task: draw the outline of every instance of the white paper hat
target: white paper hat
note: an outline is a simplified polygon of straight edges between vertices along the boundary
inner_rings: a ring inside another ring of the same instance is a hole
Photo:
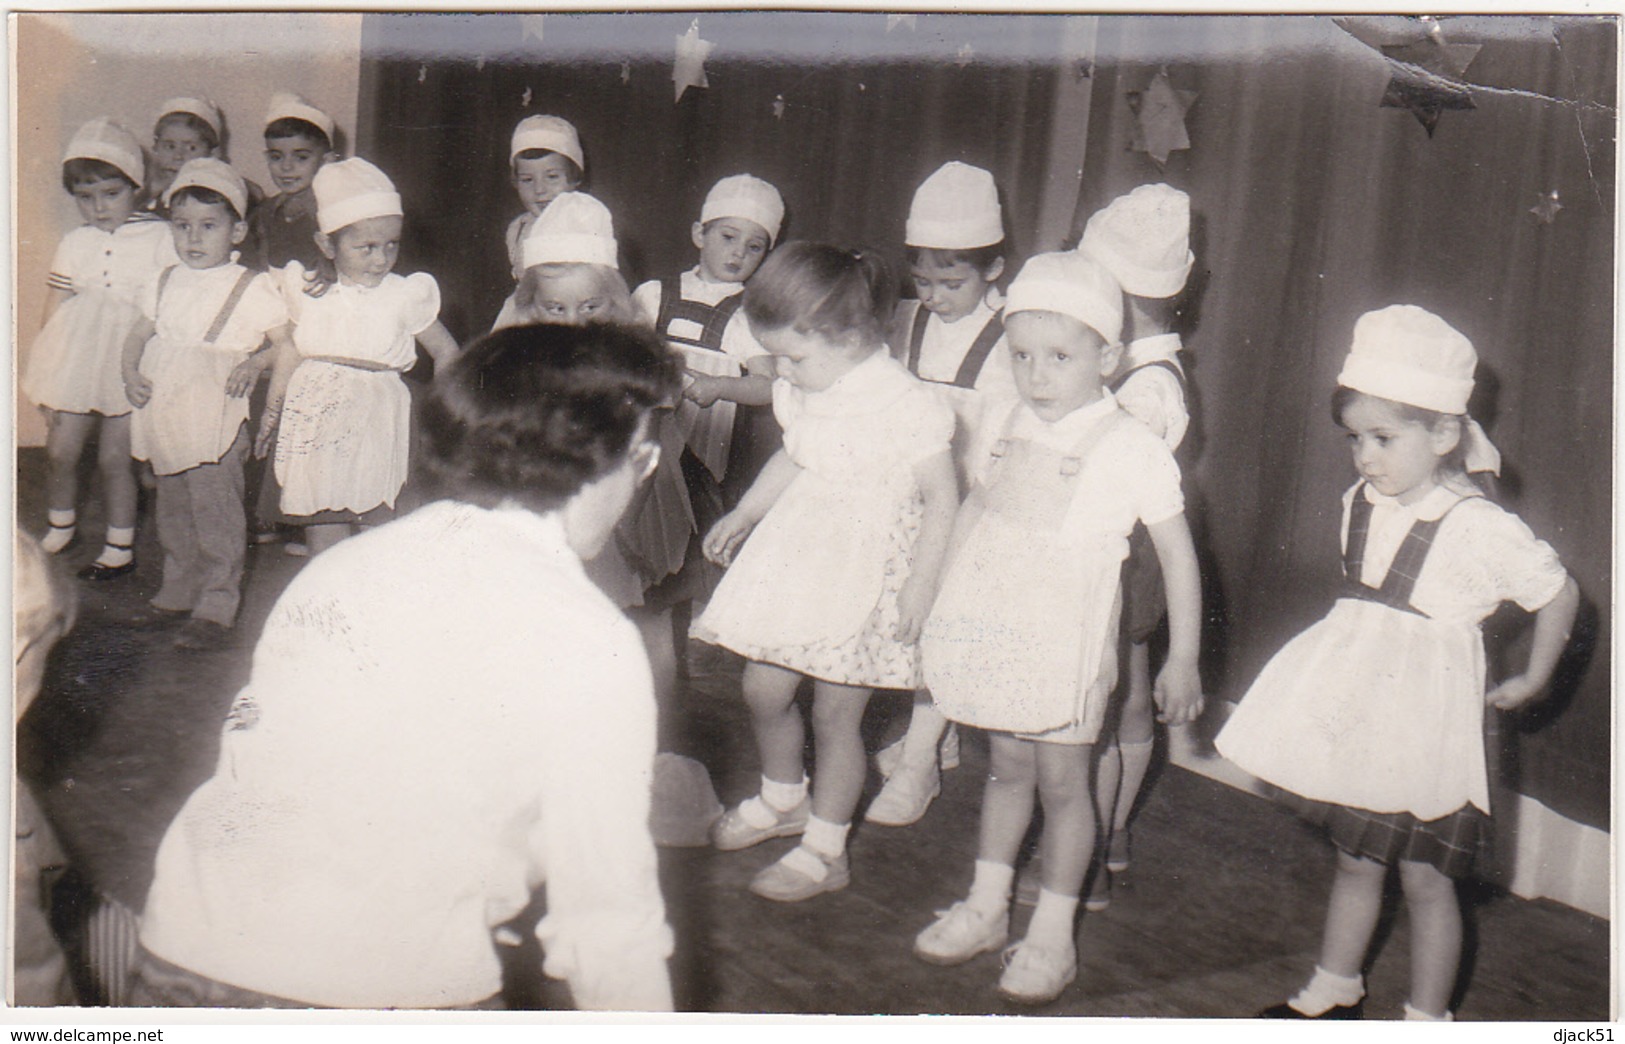
[[[312,124],[322,130],[331,145],[335,135],[335,123],[330,116],[298,95],[290,92],[278,92],[272,95],[264,121],[266,126],[280,119],[291,118],[305,121]]]
[[[999,206],[997,188],[992,175],[985,170],[956,161],[947,163],[927,178],[915,192],[905,226],[905,245],[941,249],[972,249],[1000,243],[1005,237]]]
[[[162,120],[166,116],[179,112],[191,114],[201,119],[210,126],[218,139],[223,139],[223,120],[219,108],[206,99],[194,96],[179,96],[164,101],[159,108],[155,123]]]
[[[190,186],[205,188],[215,191],[228,199],[241,219],[247,216],[248,192],[246,181],[227,162],[211,157],[200,157],[188,161],[178,170],[175,177],[164,193],[163,200],[166,206],[179,191]]]
[[[1110,273],[1095,260],[1073,251],[1036,255],[1028,260],[1009,287],[1005,307],[1006,317],[1022,311],[1049,311],[1072,317],[1099,333],[1109,345],[1120,340],[1123,317],[1122,291]]]
[[[1107,267],[1127,293],[1146,298],[1168,298],[1183,289],[1195,259],[1189,247],[1190,205],[1188,194],[1164,184],[1143,185],[1119,197],[1090,217],[1078,248]]]
[[[764,180],[748,174],[740,174],[722,178],[710,191],[703,204],[700,219],[702,224],[719,218],[732,217],[749,220],[764,228],[771,243],[776,241],[781,227],[785,208],[780,194],[774,186]]]
[[[1477,355],[1470,341],[1438,316],[1414,305],[1396,305],[1363,314],[1355,324],[1352,347],[1337,380],[1339,385],[1380,398],[1446,414],[1465,414],[1474,385]]]
[[[565,156],[572,160],[580,170],[585,170],[584,158],[577,131],[571,123],[559,117],[548,115],[532,115],[521,120],[512,133],[510,149],[510,161],[524,151],[534,149],[548,150]]]
[[[401,197],[388,177],[374,165],[362,158],[353,157],[343,161],[322,166],[313,177],[312,186],[317,202],[318,229],[327,235],[366,218],[403,215]]]
[[[77,158],[98,160],[110,164],[124,174],[138,187],[144,184],[145,172],[143,155],[139,141],[129,130],[108,118],[97,118],[86,123],[77,130],[64,153],[63,162]]]
[[[610,212],[599,200],[583,192],[566,192],[555,198],[535,220],[523,243],[522,258],[526,268],[549,263],[592,263],[618,269],[618,250]]]

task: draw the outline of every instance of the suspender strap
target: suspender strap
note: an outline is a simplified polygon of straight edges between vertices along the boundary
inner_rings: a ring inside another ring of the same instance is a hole
[[[164,268],[159,275],[155,300],[155,312],[161,304],[162,296],[170,278],[174,271],[176,266],[172,265]]]
[[[205,334],[204,342],[212,344],[221,333],[257,273],[245,268],[240,274],[237,281]]]
[[[965,389],[974,389],[977,379],[991,351],[1003,335],[1002,308],[992,316],[979,333],[964,357],[952,381],[930,381],[934,383],[948,384]],[[924,334],[931,313],[922,306],[917,308],[911,329],[907,366],[911,373],[919,377],[919,366]]]
[[[1178,365],[1169,360],[1159,359],[1130,369],[1112,381],[1109,386],[1111,391],[1116,392],[1136,373],[1142,370],[1157,367],[1164,368],[1174,375],[1183,390],[1185,386],[1185,375]]]
[[[921,305],[916,308],[912,325],[906,365],[910,373],[918,377],[919,364],[924,335],[931,313]]]
[[[660,280],[660,303],[656,326],[659,335],[668,341],[714,351],[721,351],[724,331],[743,302],[743,293],[734,294],[715,306],[681,298],[680,277],[673,276]],[[698,337],[671,333],[670,326],[672,322],[681,319],[700,325],[702,329]]]
[[[1459,498],[1436,519],[1414,521],[1396,552],[1380,587],[1372,588],[1361,582],[1364,555],[1369,533],[1372,505],[1364,495],[1365,487],[1363,483],[1356,491],[1351,506],[1347,544],[1344,555],[1345,581],[1340,596],[1378,602],[1389,607],[1422,615],[1411,603],[1415,585],[1430,552],[1433,540],[1445,518],[1468,497]]]

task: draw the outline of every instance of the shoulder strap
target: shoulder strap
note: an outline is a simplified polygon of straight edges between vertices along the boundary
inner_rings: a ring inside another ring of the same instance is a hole
[[[918,377],[919,366],[924,334],[931,313],[922,305],[917,305],[912,324],[906,362],[907,370]]]
[[[173,265],[169,265],[162,270],[158,278],[158,283],[155,298],[155,311],[161,304],[162,296],[171,276],[177,266]]]
[[[204,342],[212,344],[221,333],[250,284],[258,273],[245,268],[240,274],[231,291],[205,334]]]
[[[1157,367],[1165,369],[1172,373],[1183,389],[1185,385],[1185,377],[1183,371],[1178,365],[1167,359],[1159,359],[1132,368],[1114,379],[1109,385],[1110,389],[1115,393],[1136,373],[1142,370]]]
[[[666,337],[666,329],[673,316],[672,312],[675,304],[681,297],[679,276],[671,276],[659,280],[659,290],[660,294],[655,326],[657,333],[662,337]]]
[[[1345,580],[1343,596],[1378,602],[1389,607],[1422,615],[1411,603],[1414,588],[1431,549],[1434,538],[1446,518],[1462,503],[1475,497],[1467,496],[1455,500],[1438,518],[1413,522],[1395,553],[1379,588],[1372,588],[1361,582],[1363,559],[1369,528],[1371,506],[1364,496],[1365,483],[1357,488],[1351,508],[1349,534],[1344,560]]]
[[[1002,307],[986,323],[963,359],[952,384],[963,389],[973,389],[984,365],[993,348],[1003,335]]]
[[[1104,438],[1114,430],[1123,421],[1128,419],[1128,415],[1120,409],[1113,409],[1111,413],[1088,429],[1076,442],[1063,459],[1061,467],[1062,475],[1073,475],[1079,472],[1088,458]]]

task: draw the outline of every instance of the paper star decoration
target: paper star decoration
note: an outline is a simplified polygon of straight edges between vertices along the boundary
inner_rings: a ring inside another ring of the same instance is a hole
[[[1559,193],[1554,189],[1538,204],[1529,210],[1544,224],[1552,224],[1555,219],[1557,212],[1564,208],[1559,201]]]
[[[1135,118],[1131,128],[1130,150],[1146,152],[1160,166],[1165,166],[1171,152],[1190,149],[1190,142],[1184,122],[1185,115],[1198,96],[1196,92],[1173,89],[1165,69],[1161,69],[1152,79],[1145,90],[1126,92],[1126,100]]]
[[[674,102],[679,101],[688,87],[707,88],[708,84],[704,68],[704,63],[714,44],[700,39],[698,20],[695,19],[685,34],[676,38],[676,54],[672,77],[675,88]]]
[[[623,61],[621,65],[620,76],[621,82],[625,84],[629,83],[631,75],[631,66],[629,61]]]
[[[545,15],[539,14],[520,15],[522,28],[521,39],[521,45],[533,37],[537,43],[542,43],[544,39],[544,23]]]
[[[1476,108],[1467,86],[1461,79],[1481,48],[1478,44],[1446,44],[1440,24],[1432,19],[1424,19],[1430,30],[1421,39],[1402,44],[1385,45],[1380,48],[1390,64],[1392,74],[1379,106],[1406,109],[1413,113],[1431,138],[1444,109],[1471,110]]]
[[[425,82],[427,77],[427,65],[420,65],[417,77],[417,81],[420,85]]]
[[[521,107],[528,108],[531,104],[533,96],[532,90],[528,85],[524,90],[521,100]]]
[[[772,104],[772,110],[773,114],[776,119],[782,119],[786,108],[786,102],[783,95],[781,94],[776,96]]]
[[[956,56],[956,64],[962,68],[970,64],[974,55],[974,51],[969,43],[965,43],[959,49]]]
[[[476,60],[476,71],[482,71],[485,67],[487,60],[484,55],[479,55]]]
[[[891,32],[893,28],[902,25],[917,31],[917,14],[887,14],[886,32]]]

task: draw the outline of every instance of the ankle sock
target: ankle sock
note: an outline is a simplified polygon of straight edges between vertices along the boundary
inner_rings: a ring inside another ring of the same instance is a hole
[[[1453,1021],[1453,1014],[1448,1009],[1441,1015],[1428,1014],[1414,1007],[1407,1001],[1404,1006],[1404,1020],[1409,1021],[1422,1021],[1449,1022]]]
[[[798,783],[786,783],[775,781],[763,776],[760,796],[769,807],[782,814],[793,810],[806,798],[809,782],[805,775]]]
[[[801,844],[827,859],[833,859],[841,855],[844,851],[850,824],[835,824],[814,815],[809,817]]]
[[[135,533],[134,527],[116,527],[108,526],[103,549],[95,561],[97,564],[109,567],[118,567],[126,565],[133,560],[133,545]]]
[[[1317,1017],[1333,1007],[1356,1005],[1365,995],[1362,976],[1347,977],[1335,974],[1317,966],[1309,983],[1295,996],[1288,1001],[1289,1006],[1303,1014]]]
[[[1033,915],[1027,929],[1026,940],[1047,947],[1074,947],[1076,911],[1080,899],[1075,895],[1067,896],[1041,887]]]
[[[65,548],[73,539],[76,529],[76,510],[48,509],[48,531],[41,541],[41,548],[49,554],[56,554]]]
[[[1013,865],[978,858],[975,864],[973,880],[966,902],[972,908],[991,915],[995,915],[1007,908],[1011,898],[1014,873]]]

